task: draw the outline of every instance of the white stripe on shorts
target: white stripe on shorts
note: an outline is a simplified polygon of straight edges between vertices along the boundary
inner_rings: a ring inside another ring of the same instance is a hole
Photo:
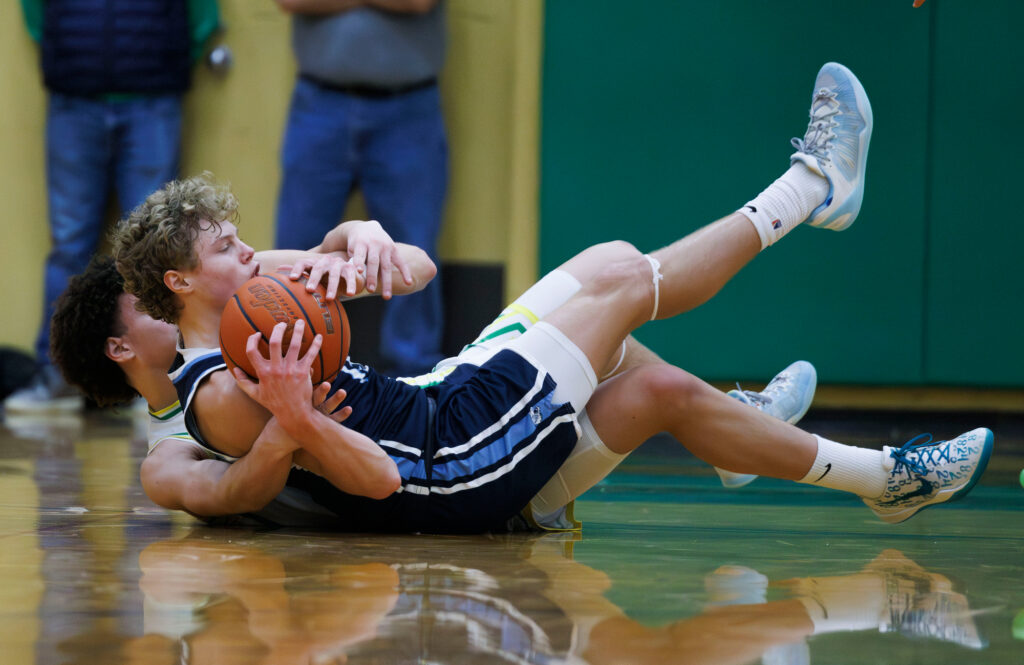
[[[378,443],[380,446],[394,449],[400,452],[413,454],[417,457],[421,456],[423,451],[421,449],[408,446],[395,441],[381,439]]]
[[[579,426],[576,422],[576,414],[568,413],[557,417],[551,420],[547,427],[540,431],[530,445],[517,452],[509,462],[491,472],[468,481],[449,487],[432,487],[428,488],[420,485],[407,484],[401,489],[414,494],[425,495],[430,493],[439,494],[453,494],[485,485],[513,471],[520,461],[526,457],[559,425],[565,422],[572,422],[578,437],[580,433]]]
[[[534,384],[524,396],[494,423],[463,444],[439,449],[434,455],[434,459],[449,455],[459,454],[471,449],[480,442],[508,424],[511,419],[520,414],[525,407],[537,394],[543,387],[543,382],[548,374],[539,368],[534,360],[520,353],[519,355],[529,362],[537,371],[537,376]]]

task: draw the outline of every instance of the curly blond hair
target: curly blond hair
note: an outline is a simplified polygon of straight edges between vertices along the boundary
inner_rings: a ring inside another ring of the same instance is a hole
[[[182,305],[177,297],[164,283],[164,275],[169,270],[192,270],[200,264],[194,243],[201,232],[210,228],[219,228],[220,222],[229,221],[237,223],[237,200],[226,185],[216,183],[209,172],[200,175],[173,181],[151,195],[118,224],[113,234],[113,253],[118,272],[123,276],[125,290],[138,298],[137,308],[153,317],[172,323],[177,323]]]

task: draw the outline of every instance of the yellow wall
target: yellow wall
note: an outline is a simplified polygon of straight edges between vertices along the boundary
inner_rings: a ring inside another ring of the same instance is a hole
[[[42,265],[49,242],[45,213],[44,164],[43,156],[44,96],[38,72],[36,48],[24,28],[19,2],[1,2],[0,7],[0,101],[4,109],[0,127],[0,200],[4,216],[0,224],[0,284],[3,288],[2,302],[5,315],[0,323],[0,344],[31,348],[41,317],[42,282]]]
[[[507,296],[518,293],[536,279],[538,93],[543,0],[448,0],[450,48],[442,81],[451,147],[451,186],[440,250],[443,260],[471,263],[505,263],[508,271]],[[294,74],[287,18],[271,0],[220,0],[226,31],[219,39],[232,49],[236,62],[226,77],[219,78],[203,67],[197,68],[193,89],[186,100],[183,172],[189,174],[207,170],[231,184],[239,198],[244,237],[257,248],[269,248],[279,175],[278,150]],[[0,197],[8,210],[0,231],[0,283],[6,286],[0,344],[30,349],[34,339],[41,310],[43,264],[49,243],[46,221],[43,148],[45,96],[38,71],[37,48],[25,32],[18,2],[0,2],[0,100],[4,101],[4,119],[0,124]]]
[[[507,269],[506,300],[512,299],[537,279],[537,185],[539,126],[539,95],[543,5],[542,0],[454,0],[449,5],[450,45],[443,83],[452,156],[452,178],[441,254],[447,260],[505,263]]]

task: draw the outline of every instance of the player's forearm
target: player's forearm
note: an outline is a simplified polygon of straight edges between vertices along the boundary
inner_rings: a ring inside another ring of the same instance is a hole
[[[372,274],[365,275],[372,290],[377,291],[380,282],[391,281],[391,294],[406,294],[420,290],[435,276],[437,269],[433,261],[425,251],[417,247],[395,242],[377,220],[352,220],[338,225],[325,235],[323,242],[309,251],[316,252],[339,252],[353,259],[360,268],[368,268]],[[409,275],[410,283],[405,283],[404,275]],[[379,265],[380,281],[376,275]],[[387,288],[383,294],[387,297]]]
[[[422,289],[436,276],[437,270],[436,265],[425,251],[415,246],[399,243],[397,247],[403,258],[410,268],[413,279],[412,284],[405,284],[398,273],[394,272],[393,287],[393,294],[400,295],[414,293]]]
[[[290,413],[280,422],[292,438],[301,443],[302,449],[314,457],[319,463],[318,468],[311,469],[324,477],[339,489],[347,493],[377,499],[386,498],[398,489],[401,481],[396,465],[376,443],[367,437],[352,430],[311,409],[303,414]]]
[[[198,487],[187,493],[185,509],[190,512],[205,516],[228,515],[259,511],[271,502],[284,488],[291,469],[293,453],[299,446],[272,420],[257,439],[248,453],[232,464],[204,490]]]
[[[255,254],[255,259],[260,263],[260,274],[272,274],[283,266],[291,266],[301,259],[316,259],[325,254],[332,254],[337,255],[344,259],[348,257],[341,256],[341,252],[335,251],[320,251],[319,246],[310,250],[289,250],[285,249],[260,251]]]
[[[318,253],[339,252],[346,252],[348,249],[348,240],[350,232],[359,225],[367,222],[359,220],[350,220],[339,224],[329,231],[324,237],[320,244],[310,249],[309,251]]]

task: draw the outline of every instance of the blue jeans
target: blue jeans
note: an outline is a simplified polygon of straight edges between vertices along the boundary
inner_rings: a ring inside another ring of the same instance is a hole
[[[320,243],[325,233],[340,221],[350,193],[358,186],[364,197],[369,217],[378,220],[396,241],[421,247],[437,262],[436,246],[441,224],[447,181],[447,147],[437,85],[388,98],[360,97],[325,88],[300,77],[295,88],[282,149],[283,176],[277,210],[276,246],[280,248],[308,248]],[[436,278],[422,292],[393,299],[385,306],[382,322],[381,355],[397,374],[415,374],[430,369],[441,357],[442,312],[440,282]]]
[[[49,328],[54,302],[65,289],[70,278],[83,271],[97,248],[102,235],[109,193],[115,191],[121,211],[130,210],[167,182],[177,177],[180,151],[181,101],[177,95],[138,98],[120,101],[107,101],[50,93],[46,129],[46,169],[51,249],[45,263],[44,312],[36,343],[36,355],[41,364],[48,364]]]

